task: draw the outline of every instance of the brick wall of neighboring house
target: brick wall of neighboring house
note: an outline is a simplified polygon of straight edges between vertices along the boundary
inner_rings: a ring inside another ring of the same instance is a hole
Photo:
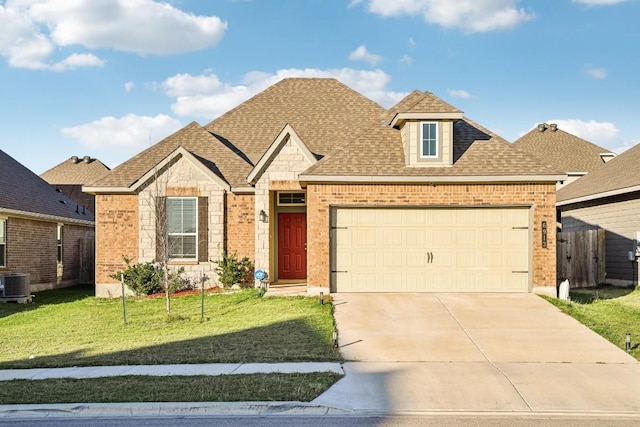
[[[229,254],[237,253],[238,257],[249,257],[253,262],[255,255],[255,198],[253,194],[240,194],[226,193],[226,210],[225,231],[226,249]]]
[[[65,224],[61,219],[60,223],[64,225],[63,244],[63,276],[58,279],[57,254],[57,222],[41,221],[32,219],[9,217],[7,221],[7,266],[0,269],[0,273],[28,273],[32,292],[78,284],[79,272],[78,240],[94,234],[94,227],[88,226]]]
[[[117,296],[119,289],[119,282],[108,276],[126,267],[122,259],[123,254],[132,259],[134,263],[138,261],[139,222],[138,217],[138,195],[118,195],[100,194],[96,196],[96,209],[97,213],[96,228],[96,269],[95,273],[96,291],[96,296],[102,297]]]
[[[39,285],[48,286],[55,285],[57,272],[57,223],[47,222],[21,218],[9,217],[6,226],[6,247],[7,263],[6,268],[1,268],[0,272],[24,273],[29,274],[30,283],[34,285],[36,290]]]
[[[396,184],[310,184],[307,188],[307,220],[308,264],[308,286],[329,287],[330,279],[329,253],[330,249],[329,230],[330,207],[334,205],[407,206],[411,205],[430,206],[475,206],[490,205],[494,206],[529,205],[533,206],[533,286],[556,286],[555,197],[555,183],[489,184],[438,184],[434,185]],[[547,239],[547,248],[542,248],[541,221],[547,221],[548,228]]]

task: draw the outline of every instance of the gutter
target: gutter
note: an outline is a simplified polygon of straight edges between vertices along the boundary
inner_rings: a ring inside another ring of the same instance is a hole
[[[531,182],[552,182],[563,181],[567,179],[567,175],[532,175],[528,176],[524,175],[508,176],[357,176],[329,175],[328,176],[299,174],[299,181],[303,182],[326,183],[338,183],[342,182],[355,183],[462,183],[490,183]]]
[[[19,218],[40,220],[48,222],[53,222],[69,224],[73,224],[95,227],[95,221],[76,219],[72,218],[46,214],[36,213],[10,209],[0,209],[0,214]]]
[[[598,193],[590,195],[583,196],[556,202],[556,206],[564,206],[577,203],[589,201],[614,196],[640,191],[640,184],[635,186],[629,187]]]

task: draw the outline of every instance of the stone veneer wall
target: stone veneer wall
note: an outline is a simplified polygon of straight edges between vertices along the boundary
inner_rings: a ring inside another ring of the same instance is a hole
[[[311,164],[294,142],[289,138],[276,154],[274,159],[255,184],[255,206],[254,210],[255,226],[255,268],[269,271],[271,281],[275,279],[271,273],[275,268],[270,256],[273,250],[271,243],[275,241],[274,234],[277,230],[273,228],[275,212],[270,191],[298,189],[302,188],[297,183],[299,173],[309,168]],[[269,223],[262,223],[257,218],[258,214],[263,209],[269,216]],[[294,188],[289,184],[282,183],[295,182]]]
[[[437,184],[433,185],[411,184],[319,184],[309,183],[307,189],[308,287],[330,288],[330,206],[350,205],[389,206],[494,206],[527,205],[533,206],[533,286],[556,286],[555,183],[489,184]],[[547,248],[541,248],[541,221],[547,221]]]
[[[138,201],[139,223],[140,225],[138,255],[139,262],[153,261],[156,257],[155,232],[156,225],[155,204],[155,198],[159,196],[178,197],[208,197],[208,260],[218,259],[224,247],[224,199],[225,191],[213,180],[198,169],[188,160],[180,158],[174,165],[160,173],[157,180],[157,185],[153,182],[142,189],[139,194]],[[203,271],[208,280],[205,284],[206,287],[211,287],[219,284],[215,269],[216,265],[211,262],[183,261],[185,262],[170,262],[174,266],[180,266],[185,268],[185,275],[200,287],[200,276]]]

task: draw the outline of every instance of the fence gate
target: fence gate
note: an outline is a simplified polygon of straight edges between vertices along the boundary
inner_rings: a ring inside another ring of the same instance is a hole
[[[95,284],[95,245],[94,236],[88,236],[79,240],[79,272],[78,283],[83,284]]]
[[[605,230],[601,229],[592,229],[569,232],[561,232],[557,233],[557,277],[558,281],[569,279],[570,288],[587,287],[592,287],[605,282]]]

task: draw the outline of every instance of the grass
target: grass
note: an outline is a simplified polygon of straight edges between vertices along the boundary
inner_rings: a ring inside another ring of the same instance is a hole
[[[571,301],[570,305],[563,301],[551,298],[547,298],[550,302],[558,307],[564,312],[573,317],[620,348],[625,349],[625,335],[630,332],[632,339],[632,348],[630,354],[640,361],[640,290],[608,286],[602,286],[595,288],[574,289],[570,290]]]
[[[126,303],[127,323],[123,323],[123,308],[121,299],[100,299],[93,296],[91,287],[76,287],[36,293],[33,304],[0,304],[0,369],[21,368],[149,364],[341,361],[340,353],[332,349],[332,332],[334,327],[331,304],[320,305],[316,298],[296,297],[259,298],[255,289],[228,294],[214,293],[205,296],[205,320],[201,321],[201,295],[179,297],[172,300],[172,317],[166,317],[163,299],[129,298]]]
[[[3,382],[0,388],[0,404],[76,403],[147,402],[215,402],[254,401],[311,401],[339,379],[340,375],[329,372],[323,373],[291,374],[260,374],[186,377],[182,376],[163,377],[143,376],[130,376],[87,379],[16,380]]]

